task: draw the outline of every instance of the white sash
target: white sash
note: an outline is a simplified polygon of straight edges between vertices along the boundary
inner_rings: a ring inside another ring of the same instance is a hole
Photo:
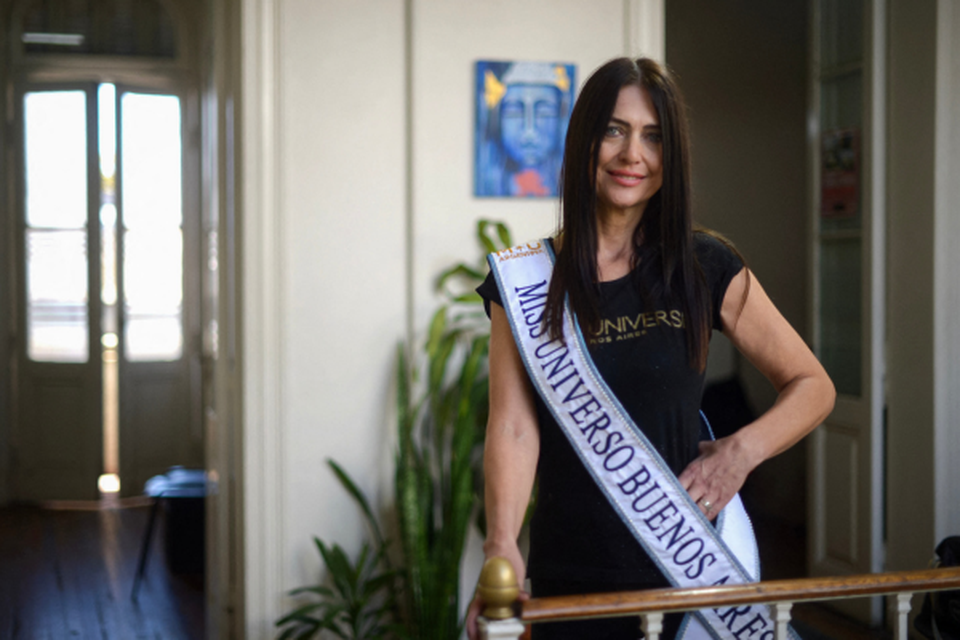
[[[679,587],[702,587],[759,581],[759,558],[751,524],[738,495],[720,513],[716,529],[708,521],[641,430],[635,424],[598,373],[584,343],[580,330],[567,305],[563,320],[562,340],[550,340],[542,323],[554,258],[550,245],[544,239],[488,255],[517,346],[530,378],[571,444],[618,515],[672,585]],[[701,610],[685,617],[679,637],[733,640],[773,640],[776,626],[768,605],[746,605],[739,607]]]

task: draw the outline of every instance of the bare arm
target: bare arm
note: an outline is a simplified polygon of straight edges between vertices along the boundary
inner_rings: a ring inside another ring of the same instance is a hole
[[[513,565],[521,588],[525,577],[525,566],[517,544],[532,490],[539,453],[539,432],[532,389],[513,338],[505,311],[500,305],[491,304],[491,329],[489,367],[490,410],[487,427],[484,455],[485,500],[487,536],[484,546],[485,557],[501,556],[509,559]],[[476,619],[481,606],[478,597],[471,605],[467,620],[469,638],[476,638]]]
[[[732,281],[725,295],[721,312],[723,332],[732,342],[773,384],[778,393],[775,405],[756,420],[730,436],[713,442],[701,442],[699,456],[681,474],[680,481],[709,517],[716,515],[742,486],[748,474],[762,462],[784,451],[800,440],[825,419],[833,407],[836,394],[833,385],[822,366],[801,338],[774,306],[754,276],[750,274],[749,294],[741,313],[740,306],[747,282],[747,270],[743,269]],[[706,509],[702,500],[711,503]]]
[[[526,572],[517,550],[517,538],[521,529],[531,493],[539,454],[539,433],[532,389],[513,338],[504,309],[496,304],[491,304],[490,378],[490,408],[484,452],[485,500],[487,524],[487,538],[484,546],[485,556],[504,555],[513,561],[521,586]]]

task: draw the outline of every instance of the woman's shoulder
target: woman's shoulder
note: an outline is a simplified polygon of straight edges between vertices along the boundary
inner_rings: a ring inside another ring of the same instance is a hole
[[[489,317],[490,314],[490,302],[503,306],[501,294],[492,270],[488,270],[485,280],[474,290],[480,295],[483,300],[485,309]],[[493,254],[505,253],[517,257],[531,251],[540,251],[543,244],[548,245],[552,251],[556,251],[556,243],[555,239],[551,237],[547,237],[518,245]]]
[[[736,253],[733,243],[723,235],[715,231],[704,228],[697,228],[693,234],[695,251],[699,254],[704,253],[727,252]]]
[[[745,265],[743,258],[732,242],[716,232],[708,230],[697,230],[694,234],[694,246],[696,258],[708,285],[712,291],[722,294],[726,289],[733,277],[741,271]]]
[[[702,266],[719,264],[723,265],[734,264],[742,267],[744,263],[742,256],[731,241],[715,231],[704,229],[699,229],[694,232],[694,252]]]

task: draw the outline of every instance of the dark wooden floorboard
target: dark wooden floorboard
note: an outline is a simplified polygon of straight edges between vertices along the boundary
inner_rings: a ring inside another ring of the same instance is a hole
[[[61,640],[73,638],[104,640],[198,640],[204,637],[204,600],[202,575],[178,576],[169,571],[164,560],[163,517],[158,518],[145,579],[142,583],[137,604],[131,601],[130,596],[149,510],[145,507],[103,510],[54,511],[31,507],[0,508],[0,638],[15,640]]]

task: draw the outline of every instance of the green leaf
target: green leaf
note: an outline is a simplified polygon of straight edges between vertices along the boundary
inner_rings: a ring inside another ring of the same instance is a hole
[[[431,354],[429,362],[429,369],[428,388],[431,393],[439,395],[441,386],[444,381],[446,376],[447,366],[454,351],[457,342],[456,335],[446,334],[440,337],[435,352]]]
[[[340,621],[336,618],[332,618],[324,621],[325,625],[323,628],[332,632],[337,636],[346,640],[351,640],[350,635],[343,627]]]
[[[457,278],[462,278],[468,281],[474,281],[478,283],[485,278],[485,274],[478,270],[463,263],[459,263],[441,273],[438,277],[435,283],[435,291],[439,292],[443,291],[446,283],[451,280]]]
[[[294,637],[295,634],[297,634],[299,630],[298,627],[290,627],[285,630],[278,636],[278,640],[288,640]]]
[[[374,534],[378,546],[383,546],[383,537],[376,519],[366,497],[349,476],[336,462],[328,458],[327,463],[333,471],[342,485],[358,504],[366,517],[367,522]]]
[[[350,584],[352,573],[352,569],[346,555],[341,547],[336,544],[328,548],[322,541],[315,537],[314,539],[337,589],[340,593],[341,597],[346,597],[350,595]]]
[[[489,220],[481,219],[477,221],[476,236],[478,241],[483,248],[485,254],[494,253],[497,249],[497,247],[489,237],[487,230],[492,223]]]
[[[477,482],[489,393],[488,373],[489,325],[475,292],[454,287],[481,280],[487,270],[482,259],[475,268],[462,261],[443,271],[434,282],[448,302],[432,315],[422,347],[410,352],[398,347],[397,372],[398,433],[394,486],[398,523],[398,541],[403,561],[401,574],[392,579],[388,573],[379,573],[378,555],[358,561],[360,576],[354,601],[376,602],[366,609],[351,608],[354,627],[362,632],[387,629],[399,636],[419,640],[451,640],[463,629],[458,611],[459,567],[470,521],[477,509]],[[487,253],[514,245],[508,229],[502,222],[479,220],[476,226],[477,240]],[[382,626],[381,611],[387,611],[394,594],[403,611],[404,630]],[[401,582],[402,591],[393,590]]]
[[[395,572],[391,572],[372,577],[363,584],[363,594],[366,596],[372,596],[382,589],[386,588],[392,585],[396,578]]]
[[[332,590],[327,587],[319,585],[314,586],[309,586],[297,588],[289,591],[289,595],[294,596],[306,593],[311,593],[325,597],[331,598],[336,597]]]
[[[506,225],[502,222],[497,222],[496,225],[498,236],[501,242],[502,248],[508,248],[514,246],[511,233]]]
[[[471,304],[482,303],[483,299],[480,295],[474,291],[456,296],[453,299],[454,302],[461,303],[469,303]]]
[[[309,614],[323,607],[323,603],[311,603],[299,607],[276,621],[275,626],[281,626],[292,621],[304,618]]]
[[[446,331],[447,321],[446,307],[442,306],[432,317],[427,336],[426,350],[428,357],[432,359]]]

